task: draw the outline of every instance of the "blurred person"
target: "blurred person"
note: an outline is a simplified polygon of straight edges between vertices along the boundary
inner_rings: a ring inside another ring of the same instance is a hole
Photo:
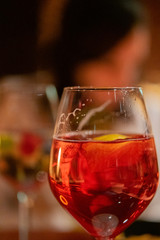
[[[54,44],[51,43],[51,48],[49,47],[51,60],[50,58],[51,67],[53,71],[59,95],[62,93],[63,87],[75,85],[92,86],[96,87],[101,86],[117,87],[135,85],[138,81],[141,75],[143,69],[143,65],[148,55],[150,47],[150,36],[146,11],[143,5],[140,4],[140,1],[134,0],[67,0],[64,10],[61,27],[61,33]]]

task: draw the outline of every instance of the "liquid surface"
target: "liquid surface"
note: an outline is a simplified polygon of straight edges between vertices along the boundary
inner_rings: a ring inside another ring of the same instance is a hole
[[[54,139],[52,144],[51,157],[52,161],[50,166],[49,179],[51,188],[53,193],[61,205],[68,210],[89,233],[94,236],[103,238],[108,237],[114,237],[125,229],[141,214],[151,201],[155,193],[158,182],[158,171],[156,154],[155,150],[154,139],[151,137],[144,138],[143,136],[129,136],[125,139],[121,139],[110,141],[100,141],[96,140],[95,136],[89,136],[85,139],[82,135],[74,135],[67,136],[62,139]]]

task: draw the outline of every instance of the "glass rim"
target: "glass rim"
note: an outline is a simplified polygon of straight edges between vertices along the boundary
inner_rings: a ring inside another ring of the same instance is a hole
[[[51,88],[55,90],[57,93],[57,90],[54,84],[53,83],[37,82],[28,82],[21,80],[23,81],[11,82],[13,81],[5,82],[1,82],[0,85],[0,94],[3,93],[7,93],[11,92],[16,93],[20,93],[22,95],[31,94],[29,95],[36,94],[45,94],[47,90],[47,89]]]
[[[72,86],[68,87],[64,87],[65,92],[66,90],[69,91],[93,91],[97,90],[98,91],[102,91],[106,90],[111,91],[120,90],[118,91],[123,90],[121,91],[126,90],[142,90],[142,87],[141,86],[137,86],[121,87],[101,87],[85,86]]]

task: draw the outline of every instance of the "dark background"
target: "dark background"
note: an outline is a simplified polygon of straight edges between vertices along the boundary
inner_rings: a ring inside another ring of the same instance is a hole
[[[39,50],[51,40],[55,40],[54,39],[58,33],[58,29],[61,15],[61,12],[66,0],[20,0],[5,0],[0,3],[0,77],[10,74],[20,74],[34,72],[37,68],[37,55],[37,49]],[[150,19],[151,34],[152,36],[151,53],[147,63],[146,71],[155,70],[160,70],[160,0],[143,0],[144,3],[149,13]]]

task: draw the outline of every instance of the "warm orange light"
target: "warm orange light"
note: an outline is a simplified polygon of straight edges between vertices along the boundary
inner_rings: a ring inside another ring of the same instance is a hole
[[[60,197],[59,197],[61,202],[65,205],[68,205],[68,202],[64,196],[60,195]]]

